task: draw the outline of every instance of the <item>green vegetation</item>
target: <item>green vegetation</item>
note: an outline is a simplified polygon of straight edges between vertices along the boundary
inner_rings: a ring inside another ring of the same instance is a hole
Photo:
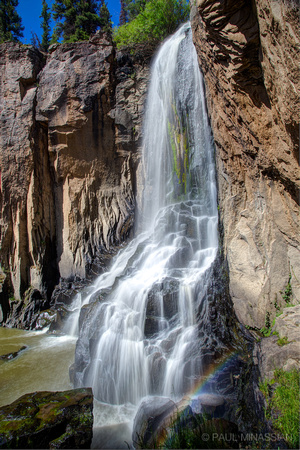
[[[272,331],[275,325],[276,317],[279,317],[283,313],[283,309],[295,306],[291,303],[292,299],[292,292],[291,279],[292,275],[290,272],[288,282],[284,290],[280,292],[285,303],[282,305],[278,300],[277,294],[275,297],[274,303],[274,307],[276,311],[276,315],[273,319],[272,324],[270,318],[270,312],[267,310],[265,320],[265,325],[260,329],[256,327],[246,326],[246,328],[260,333],[264,337],[268,337],[273,334],[279,336],[277,331]],[[289,343],[288,339],[284,335],[284,337],[278,339],[277,345],[281,346],[285,345]],[[272,306],[272,301],[271,304]]]
[[[268,380],[261,384],[260,388],[265,397],[267,405],[266,410],[266,418],[271,421],[272,419],[274,430],[282,434],[283,437],[287,442],[290,448],[299,448],[299,372],[295,369],[289,372],[286,372],[281,369],[276,369],[272,380]]]
[[[53,7],[53,17],[56,23],[51,42],[57,42],[61,37],[64,42],[74,42],[86,40],[101,27],[102,30],[107,31],[111,29],[111,17],[104,0],[101,0],[99,7],[99,0],[55,0]]]
[[[264,337],[269,337],[271,334],[271,330],[272,330],[271,326],[270,317],[270,313],[268,310],[266,313],[265,321],[265,325],[259,330]]]
[[[138,14],[142,13],[145,8],[146,4],[149,0],[121,0],[121,6],[123,3],[123,7],[125,15],[126,22],[129,22],[133,20]],[[122,23],[119,24],[124,24],[124,22]]]
[[[279,345],[281,347],[288,344],[290,341],[289,342],[287,336],[283,336],[282,338],[279,337],[277,341],[277,345]]]
[[[41,27],[43,31],[41,45],[42,50],[47,51],[49,47],[50,43],[50,29],[51,31],[50,25],[51,13],[48,6],[46,2],[46,0],[42,0],[42,10],[40,18],[42,19]]]
[[[284,300],[286,304],[290,304],[292,299],[292,295],[291,278],[291,272],[289,275],[289,279],[286,287],[284,291],[285,292],[281,292],[283,299]]]
[[[121,7],[120,12],[119,23],[120,25],[124,25],[127,21],[127,15],[126,11],[125,0],[120,0]]]
[[[137,44],[146,44],[150,45],[157,44],[177,29],[179,25],[187,20],[189,16],[189,6],[186,0],[149,0],[145,5],[144,10],[137,15],[132,21],[121,26],[114,31],[114,39],[118,47],[133,47]]]
[[[111,15],[108,9],[107,5],[104,0],[101,0],[100,3],[100,10],[99,14],[100,18],[100,26],[101,30],[105,32],[112,33],[112,26]]]
[[[178,415],[178,416],[168,432],[164,444],[162,448],[169,449],[227,449],[238,448],[239,435],[238,432],[238,427],[234,424],[222,419],[214,419],[205,414],[199,415],[184,414],[183,416]],[[230,436],[230,439],[224,439],[225,435]]]
[[[165,449],[230,449],[239,448],[239,443],[240,439],[237,425],[224,419],[213,418],[208,414],[193,414],[187,410],[180,413],[178,412],[176,416],[168,427],[160,429],[158,433],[152,432],[152,438],[145,443],[143,435],[137,435],[134,443],[138,448]]]
[[[18,5],[18,0],[0,0],[0,43],[8,41],[12,41],[16,42],[23,37],[23,32],[24,28],[21,24],[21,19],[16,10],[16,8]]]

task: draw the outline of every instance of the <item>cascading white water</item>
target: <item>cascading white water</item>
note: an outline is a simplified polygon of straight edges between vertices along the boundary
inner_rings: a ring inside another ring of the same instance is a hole
[[[215,259],[218,246],[216,188],[212,138],[205,107],[204,86],[192,40],[190,27],[187,23],[162,45],[153,65],[144,126],[144,148],[143,161],[145,173],[144,207],[141,215],[140,234],[115,259],[110,271],[100,276],[96,281],[89,294],[81,300],[84,305],[90,303],[91,318],[88,325],[94,330],[92,337],[87,330],[80,330],[79,345],[89,346],[89,359],[83,371],[76,374],[77,385],[91,386],[97,399],[111,404],[136,403],[143,397],[150,394],[180,396],[190,389],[201,372],[201,351],[197,337],[196,311],[203,300],[204,275]]]

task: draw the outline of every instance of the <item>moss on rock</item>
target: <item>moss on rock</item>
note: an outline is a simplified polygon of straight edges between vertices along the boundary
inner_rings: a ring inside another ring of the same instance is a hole
[[[91,389],[76,389],[74,390],[59,392],[37,392],[24,395],[11,404],[0,408],[0,448],[32,448],[90,448],[92,436],[93,416],[92,412],[93,408],[93,398]]]

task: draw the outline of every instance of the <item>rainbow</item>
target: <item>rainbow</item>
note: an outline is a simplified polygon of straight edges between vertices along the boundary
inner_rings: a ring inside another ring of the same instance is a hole
[[[164,448],[164,445],[169,436],[169,432],[175,422],[179,420],[181,415],[186,414],[186,408],[192,405],[199,396],[209,393],[215,394],[211,390],[211,385],[219,378],[221,374],[227,371],[230,373],[231,381],[232,385],[234,385],[239,375],[233,375],[230,371],[230,366],[234,367],[238,360],[241,360],[240,352],[232,350],[221,358],[220,360],[207,366],[203,374],[199,378],[194,385],[182,399],[178,404],[174,404],[174,411],[169,417],[165,419],[155,440],[155,448]]]

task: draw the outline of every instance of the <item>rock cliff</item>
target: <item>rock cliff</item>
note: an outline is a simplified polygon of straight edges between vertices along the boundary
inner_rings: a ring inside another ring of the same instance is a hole
[[[41,293],[36,297],[44,299],[43,310],[47,307],[54,287],[60,278],[67,279],[77,276],[84,278],[99,272],[105,261],[105,256],[113,253],[130,235],[134,222],[136,181],[141,133],[141,122],[149,65],[137,64],[127,55],[117,52],[106,35],[98,33],[88,42],[52,46],[46,61],[44,55],[31,47],[13,43],[0,45],[0,91],[1,113],[0,121],[1,153],[0,157],[1,177],[0,207],[1,269],[2,291],[0,321],[5,320],[11,310],[25,306],[14,301],[9,304],[8,297],[20,300],[28,288]]]
[[[218,199],[224,248],[229,267],[230,291],[238,318],[246,325],[260,328],[275,316],[277,308],[284,306],[283,294],[290,284],[294,302],[300,299],[300,230],[298,205],[299,199],[299,132],[298,128],[300,75],[299,70],[299,30],[298,26],[299,6],[293,1],[259,0],[250,2],[245,0],[233,1],[196,0],[192,7],[192,24],[194,40],[207,89],[207,103],[215,142],[218,177]]]
[[[61,278],[86,277],[100,271],[106,259],[130,234],[134,223],[135,205],[140,202],[141,174],[138,151],[141,144],[141,122],[148,72],[148,64],[138,64],[125,54],[117,53],[105,35],[97,34],[88,42],[53,46],[47,57],[29,46],[10,43],[0,46],[0,98],[1,174],[0,213],[2,308],[0,320],[5,320],[13,304],[9,305],[8,298],[21,299],[27,289],[32,288],[25,298],[32,302],[32,296],[46,308],[54,287]],[[244,324],[259,328],[275,316],[276,309],[284,306],[284,292],[291,285],[294,304],[300,296],[299,203],[298,129],[297,120],[299,116],[298,23],[299,6],[292,0],[279,2],[275,0],[235,1],[196,0],[192,5],[192,23],[194,39],[206,85],[208,107],[216,148],[221,234],[229,269],[230,291],[238,318]]]

